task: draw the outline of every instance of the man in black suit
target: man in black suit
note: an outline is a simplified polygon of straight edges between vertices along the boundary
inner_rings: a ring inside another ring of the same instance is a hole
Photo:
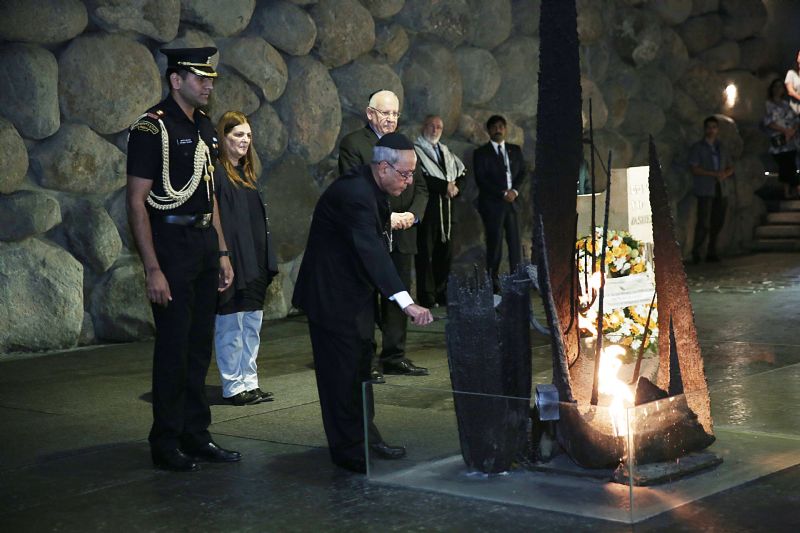
[[[478,200],[478,210],[484,224],[487,249],[487,269],[491,276],[495,292],[499,292],[499,268],[502,256],[502,241],[504,232],[508,248],[510,269],[514,270],[521,262],[521,247],[516,202],[519,196],[519,190],[526,176],[525,165],[520,146],[505,142],[507,124],[504,116],[494,115],[488,119],[486,125],[491,141],[475,150],[473,157],[474,174],[479,191]]]
[[[417,226],[424,216],[428,198],[428,193],[425,181],[418,175],[399,196],[391,196],[389,200],[391,208],[391,223],[390,256],[407,291],[410,287],[413,259],[417,251]],[[350,133],[341,140],[339,151],[339,170],[342,175],[352,168],[371,163],[372,149],[381,137],[396,130],[399,117],[399,100],[393,92],[384,89],[371,95],[366,112],[368,122],[365,127]],[[382,332],[382,349],[379,360],[373,355],[372,380],[380,383],[385,382],[382,373],[408,375],[428,375],[428,369],[414,365],[406,356],[405,351],[407,331],[407,318],[394,303],[382,298],[377,322]]]
[[[416,159],[412,143],[402,135],[393,133],[383,136],[374,149],[370,164],[352,169],[329,186],[321,197],[314,211],[307,244],[295,288],[293,304],[307,313],[323,422],[333,463],[356,472],[365,472],[361,383],[370,380],[370,365],[372,357],[376,291],[388,299],[417,325],[428,325],[433,319],[429,310],[414,304],[389,255],[390,225],[389,197],[398,197],[412,182]],[[405,448],[386,445],[369,416],[369,450],[381,458],[396,459],[405,455]],[[372,397],[370,388],[368,400],[372,416]]]
[[[419,164],[429,192],[429,198],[425,216],[418,230],[418,252],[415,263],[418,302],[425,306],[446,305],[447,283],[450,272],[453,250],[454,208],[453,201],[462,188],[465,177],[465,168],[462,162],[445,144],[440,142],[443,130],[443,119],[437,115],[428,115],[423,122],[422,134],[416,139],[415,143]]]

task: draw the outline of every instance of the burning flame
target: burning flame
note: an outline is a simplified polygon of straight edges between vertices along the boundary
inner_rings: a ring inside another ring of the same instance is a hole
[[[598,378],[598,392],[611,398],[607,408],[611,419],[612,429],[615,436],[624,436],[628,434],[628,427],[626,413],[626,409],[634,404],[634,396],[627,384],[618,377],[618,373],[623,364],[619,356],[625,355],[625,348],[618,345],[609,345],[601,350]],[[597,271],[587,278],[579,277],[581,293],[578,298],[579,309],[578,318],[578,325],[581,331],[587,332],[594,337],[598,336],[597,324],[598,320],[598,311],[592,308],[602,284],[602,277],[601,272]]]
[[[608,408],[612,421],[612,425],[615,436],[625,436],[628,432],[628,426],[626,416],[626,409],[634,404],[634,396],[627,384],[619,378],[617,374],[623,365],[619,357],[625,354],[625,349],[618,345],[610,345],[602,349],[600,360],[598,380],[598,392],[612,397]]]

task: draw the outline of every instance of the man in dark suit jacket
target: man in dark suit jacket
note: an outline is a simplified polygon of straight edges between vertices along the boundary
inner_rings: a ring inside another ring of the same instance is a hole
[[[380,293],[416,324],[425,326],[433,320],[429,310],[414,304],[393,264],[388,251],[390,211],[388,197],[397,197],[411,184],[416,161],[412,143],[401,134],[390,134],[383,137],[374,150],[371,165],[354,168],[329,186],[321,197],[315,209],[292,303],[307,312],[323,421],[333,463],[356,472],[365,472],[361,383],[370,380],[370,364],[372,356],[376,292]],[[405,455],[405,448],[386,445],[369,417],[369,450],[381,458],[396,459]],[[372,412],[371,389],[368,400]]]
[[[390,255],[407,291],[410,287],[413,259],[417,251],[417,225],[424,215],[428,197],[427,186],[419,173],[415,173],[414,181],[397,197],[390,197],[391,215]],[[341,140],[339,151],[339,170],[342,175],[352,168],[371,163],[372,149],[381,137],[396,130],[399,117],[399,100],[393,92],[384,90],[374,93],[370,98],[366,113],[368,122],[365,127],[350,133]],[[405,355],[407,328],[407,317],[391,302],[382,298],[377,321],[382,332],[382,349],[379,360],[373,356],[372,379],[377,382],[384,382],[381,370],[386,374],[428,375],[427,369],[414,365]]]
[[[504,232],[508,248],[510,269],[514,270],[521,262],[521,247],[516,202],[519,196],[519,190],[526,176],[525,164],[520,146],[505,142],[507,122],[502,116],[495,115],[488,119],[486,127],[492,141],[475,150],[473,157],[474,174],[479,191],[478,200],[478,210],[484,224],[487,249],[487,269],[492,279],[495,291],[499,292],[499,282],[498,273],[502,255],[502,243]]]
[[[462,162],[445,144],[440,142],[443,129],[443,119],[437,115],[428,115],[423,122],[422,133],[414,143],[418,158],[418,165],[426,182],[429,194],[425,217],[418,230],[418,250],[415,263],[418,302],[425,306],[446,305],[447,283],[451,268],[453,249],[454,211],[454,200],[462,188],[465,177],[465,168]]]

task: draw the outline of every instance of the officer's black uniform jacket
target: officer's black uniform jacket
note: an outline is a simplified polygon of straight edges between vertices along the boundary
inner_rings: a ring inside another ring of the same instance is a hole
[[[153,180],[152,192],[160,197],[165,195],[162,180],[162,137],[158,119],[162,120],[167,131],[169,143],[169,171],[171,186],[177,190],[182,188],[191,178],[194,171],[194,160],[198,139],[202,138],[209,148],[213,162],[218,156],[218,142],[213,124],[204,112],[198,109],[194,113],[194,123],[189,119],[170,94],[166,99],[148,110],[146,114],[132,125],[129,132],[127,166],[127,175]],[[175,208],[161,211],[165,214],[195,214],[212,212],[213,206],[208,198],[205,181],[201,179],[196,191],[184,204]],[[156,210],[148,206],[151,214]]]

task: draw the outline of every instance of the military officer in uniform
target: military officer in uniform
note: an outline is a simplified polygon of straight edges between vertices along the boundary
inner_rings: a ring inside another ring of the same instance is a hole
[[[152,459],[157,468],[176,471],[198,470],[197,462],[235,462],[241,459],[240,453],[222,449],[214,443],[209,432],[210,412],[204,389],[211,356],[217,292],[231,286],[233,274],[219,220],[212,177],[218,142],[212,122],[199,108],[206,105],[217,74],[209,61],[216,48],[196,48],[192,49],[161,49],[168,59],[166,78],[170,88],[168,97],[145,113],[129,128],[127,175],[127,200],[129,223],[145,269],[147,296],[151,302],[156,332],[153,360],[152,390],[153,422],[149,437]]]

